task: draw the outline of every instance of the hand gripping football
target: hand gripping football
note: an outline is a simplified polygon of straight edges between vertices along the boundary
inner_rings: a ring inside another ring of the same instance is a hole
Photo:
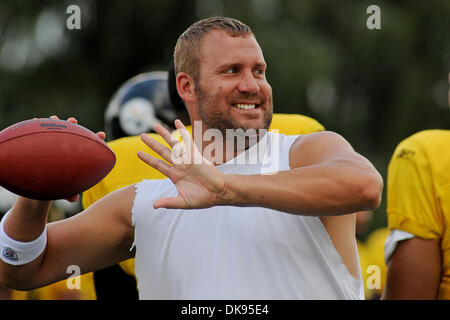
[[[0,185],[14,193],[29,198],[43,200],[51,200],[69,198],[86,190],[98,183],[111,171],[115,164],[115,155],[104,141],[91,131],[79,125],[66,121],[43,118],[24,121],[13,125],[0,132]]]

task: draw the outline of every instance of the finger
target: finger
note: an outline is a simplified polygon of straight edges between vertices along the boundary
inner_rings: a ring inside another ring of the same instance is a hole
[[[197,146],[194,142],[190,133],[179,119],[175,120],[175,125],[178,131],[181,135],[186,146],[187,150],[189,150],[188,154],[190,163],[200,164],[204,163],[205,159],[202,156],[202,155]]]
[[[68,201],[71,202],[76,202],[78,200],[79,196],[78,194],[73,196],[65,199]]]
[[[171,153],[170,149],[153,139],[146,134],[141,134],[141,140],[154,151],[158,154],[164,159],[169,162],[171,162]]]
[[[55,115],[49,117],[51,118],[49,119],[58,120],[60,119]]]
[[[189,150],[192,152],[193,143],[191,135],[184,125],[183,124],[178,118],[176,121],[175,119],[175,126],[178,130],[178,131],[181,135],[183,139],[183,141],[188,149]]]
[[[179,142],[177,139],[175,139],[173,135],[165,128],[161,125],[160,126],[159,124],[154,127],[155,132],[159,134],[169,145],[169,146],[173,147],[175,144]]]
[[[186,129],[186,128],[182,122],[181,120],[177,119],[176,119],[174,123],[176,128],[179,129]]]
[[[105,140],[106,136],[105,132],[101,131],[100,131],[96,133],[97,136],[103,140]]]
[[[171,166],[162,160],[151,156],[141,151],[140,150],[137,154],[138,158],[142,160],[144,162],[151,166],[166,176],[169,177],[169,171],[171,167]]]
[[[183,197],[179,196],[176,197],[159,199],[154,202],[153,207],[156,209],[160,208],[175,209],[189,209],[191,208],[189,204]]]
[[[77,119],[73,117],[70,117],[66,120],[69,122],[77,124],[78,123]]]

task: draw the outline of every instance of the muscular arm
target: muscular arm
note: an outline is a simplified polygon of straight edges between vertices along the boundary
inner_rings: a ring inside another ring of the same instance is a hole
[[[73,265],[79,266],[82,273],[88,272],[114,264],[122,260],[132,257],[133,253],[130,249],[133,240],[134,230],[131,223],[131,212],[134,196],[134,187],[130,186],[119,190],[109,195],[78,215],[64,220],[48,224],[46,248],[40,257],[27,264],[19,266],[13,266],[0,261],[0,283],[6,286],[22,290],[27,290],[45,285],[68,277],[66,271],[68,266]],[[10,237],[19,241],[28,242],[38,237],[44,229],[50,203],[41,201],[19,198],[5,222],[5,231]]]
[[[234,205],[250,206],[254,205],[267,207],[285,212],[319,216],[337,215],[365,210],[371,210],[377,208],[381,200],[382,180],[379,174],[367,159],[353,151],[352,147],[340,136],[331,132],[321,132],[305,136],[295,142],[290,151],[290,163],[292,170],[279,172],[272,175],[252,175],[248,176],[236,175],[228,175],[227,189],[223,200]]]
[[[432,240],[427,240],[416,237],[399,242],[388,264],[388,269],[386,287],[383,295],[383,299],[418,299],[422,300],[427,299],[436,299],[438,294],[441,272],[441,256],[439,242]]]

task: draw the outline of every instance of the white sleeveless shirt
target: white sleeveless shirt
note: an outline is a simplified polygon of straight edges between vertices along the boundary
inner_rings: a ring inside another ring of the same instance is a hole
[[[193,210],[153,209],[153,202],[162,197],[176,197],[178,193],[170,179],[160,180],[146,180],[136,185],[136,195],[132,212],[132,219],[135,226],[135,268],[140,299],[265,299],[269,300],[284,299],[365,299],[361,277],[355,279],[348,271],[319,218],[289,214],[267,208],[222,206]],[[256,174],[289,170],[289,149],[298,136],[288,136],[268,133],[260,142],[235,158],[216,168],[227,174]],[[259,154],[259,159],[248,164],[240,164],[245,158],[248,162],[254,154]]]

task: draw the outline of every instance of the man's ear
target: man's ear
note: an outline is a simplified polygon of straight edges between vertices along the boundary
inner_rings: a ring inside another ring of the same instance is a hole
[[[193,78],[188,74],[184,72],[179,72],[176,78],[176,84],[178,93],[181,98],[186,102],[195,102],[196,100],[195,89],[195,84]]]

